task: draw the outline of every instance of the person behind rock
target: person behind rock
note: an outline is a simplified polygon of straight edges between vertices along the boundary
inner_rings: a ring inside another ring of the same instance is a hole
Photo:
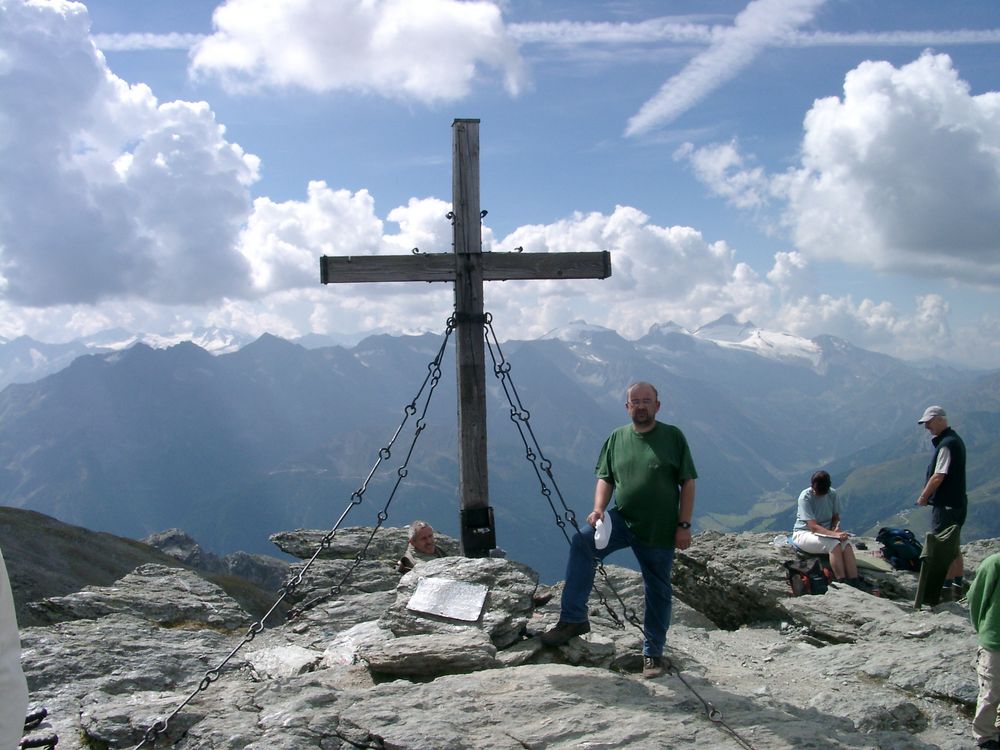
[[[1000,706],[1000,554],[993,554],[985,559],[976,571],[976,575],[968,594],[970,620],[978,636],[978,660],[977,667],[979,690],[975,714],[972,727],[977,746],[991,750],[1000,750],[1000,736],[997,725]]]
[[[830,565],[837,580],[857,588],[862,588],[853,547],[849,541],[850,534],[840,528],[840,506],[836,490],[832,488],[832,481],[828,472],[820,470],[812,474],[810,487],[802,491],[798,499],[797,514],[792,537],[793,544],[803,552],[815,555],[829,554]]]
[[[938,535],[952,525],[958,526],[958,534],[965,521],[967,510],[966,477],[966,450],[964,442],[948,423],[946,412],[942,407],[936,405],[927,407],[919,421],[932,435],[932,441],[935,451],[927,470],[925,485],[915,504],[932,506],[932,532]],[[944,586],[946,590],[942,599],[961,599],[964,586],[964,562],[960,549],[947,571]]]
[[[6,749],[18,748],[23,732],[28,703],[28,689],[21,665],[21,649],[19,632],[11,589],[3,556],[0,551],[0,748]]]
[[[409,572],[419,562],[427,561],[446,556],[436,547],[433,528],[423,520],[415,520],[409,525],[408,543],[407,550],[399,560],[396,569],[401,573]]]
[[[694,508],[696,471],[686,439],[680,428],[655,420],[660,405],[656,389],[649,383],[637,382],[627,388],[625,408],[632,422],[615,430],[603,444],[596,468],[597,478],[593,510],[587,517],[587,523],[572,539],[558,624],[541,636],[542,644],[559,647],[573,637],[591,631],[587,614],[587,602],[594,583],[596,561],[624,547],[630,547],[638,560],[644,581],[645,597],[643,660],[643,675],[648,678],[659,677],[665,670],[662,656],[671,616],[672,600],[671,572],[675,549],[687,549],[691,543],[691,520]],[[607,516],[611,522],[611,532],[606,546],[598,550],[595,543],[595,526]],[[608,508],[613,494],[615,501],[614,508]]]

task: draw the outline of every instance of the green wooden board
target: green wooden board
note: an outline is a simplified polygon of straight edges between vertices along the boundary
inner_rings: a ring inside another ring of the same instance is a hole
[[[857,564],[860,569],[864,569],[884,572],[892,570],[892,566],[883,558],[868,554],[861,551],[856,551],[856,558]]]

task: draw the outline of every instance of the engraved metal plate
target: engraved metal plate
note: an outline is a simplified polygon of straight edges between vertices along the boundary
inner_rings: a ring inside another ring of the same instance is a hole
[[[489,588],[482,584],[476,584],[441,578],[430,578],[420,577],[417,586],[407,605],[410,610],[436,615],[451,619],[473,622],[479,619]]]

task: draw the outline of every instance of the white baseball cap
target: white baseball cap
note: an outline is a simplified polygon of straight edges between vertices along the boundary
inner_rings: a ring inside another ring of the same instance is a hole
[[[933,405],[926,408],[922,416],[918,421],[918,424],[924,424],[936,417],[947,417],[945,410],[941,406]]]

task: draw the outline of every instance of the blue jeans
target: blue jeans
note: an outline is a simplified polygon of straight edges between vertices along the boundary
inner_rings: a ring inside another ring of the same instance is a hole
[[[672,609],[672,592],[671,575],[675,549],[653,547],[645,544],[629,529],[622,515],[609,508],[606,512],[611,515],[612,533],[607,546],[602,550],[597,550],[594,541],[595,529],[586,523],[572,540],[561,604],[561,622],[580,623],[588,621],[587,604],[594,582],[597,560],[603,561],[609,554],[630,546],[639,563],[644,582],[645,604],[643,633],[644,637],[643,656],[662,657]]]

